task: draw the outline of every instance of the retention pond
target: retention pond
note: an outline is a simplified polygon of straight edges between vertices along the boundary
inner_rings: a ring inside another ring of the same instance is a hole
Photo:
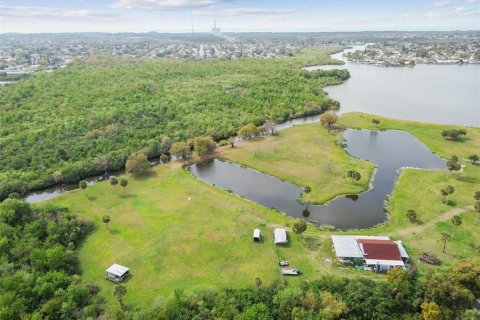
[[[427,169],[446,169],[445,161],[430,151],[423,143],[407,132],[394,130],[382,131],[356,130],[349,129],[345,131],[346,149],[351,155],[374,162],[377,167],[369,190],[358,195],[340,196],[323,205],[308,205],[309,215],[307,219],[320,225],[332,225],[339,229],[357,229],[371,227],[385,221],[387,217],[384,211],[384,204],[393,189],[401,168],[408,167]],[[243,167],[234,163],[216,159],[206,162],[189,166],[190,172],[201,180],[208,183],[233,192],[263,206],[276,209],[292,217],[302,217],[307,206],[299,201],[303,188],[255,170]]]

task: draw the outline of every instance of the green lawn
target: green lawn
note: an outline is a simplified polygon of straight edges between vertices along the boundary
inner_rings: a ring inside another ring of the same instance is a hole
[[[119,186],[113,187],[107,182],[99,183],[84,190],[76,190],[55,198],[51,202],[67,206],[81,218],[95,223],[95,228],[78,251],[85,280],[98,284],[110,310],[118,307],[112,295],[114,284],[104,279],[104,270],[114,262],[130,267],[133,276],[126,282],[128,291],[126,304],[145,306],[171,295],[175,289],[194,290],[208,288],[239,287],[253,286],[255,277],[260,277],[265,286],[280,278],[277,257],[289,260],[292,266],[304,271],[301,277],[287,277],[288,284],[293,285],[328,274],[352,277],[360,275],[380,279],[385,277],[347,267],[342,267],[335,263],[329,232],[322,232],[311,226],[301,238],[289,231],[289,245],[276,248],[272,242],[272,231],[275,226],[292,227],[292,219],[199,181],[175,163],[155,167],[150,177],[131,179],[125,195]],[[465,163],[465,173],[451,176],[442,171],[404,170],[390,202],[390,223],[379,228],[359,231],[354,233],[391,235],[402,240],[415,261],[418,253],[424,250],[437,254],[444,263],[438,270],[443,270],[460,259],[479,257],[480,225],[473,226],[473,213],[467,209],[462,215],[464,222],[443,254],[438,240],[440,232],[451,232],[450,219],[441,219],[453,209],[473,204],[472,192],[479,188],[480,168]],[[338,194],[362,191],[365,187],[373,164],[348,156],[338,144],[339,138],[318,125],[304,125],[282,131],[280,135],[243,143],[234,149],[224,148],[220,155],[301,185],[310,185],[312,189],[308,201],[324,201]],[[480,144],[480,129],[468,129],[468,139],[462,142],[447,142],[437,135],[439,126],[381,119],[382,128],[404,129],[411,132],[441,155],[457,154],[464,158]],[[370,126],[368,115],[348,114],[341,117],[341,123],[355,127]],[[454,207],[442,203],[438,190],[448,184],[453,184],[457,190],[451,199],[457,203]],[[346,177],[347,169],[358,169],[364,177],[360,184],[353,185]],[[405,211],[409,208],[417,210],[421,224],[411,225],[405,217]],[[263,243],[255,243],[251,240],[254,227],[262,229]],[[100,220],[103,214],[111,215],[110,231]],[[423,274],[429,268],[420,265]],[[326,262],[325,258],[333,259],[332,263]]]
[[[225,147],[221,150],[222,156],[230,160],[294,183],[301,186],[311,186],[311,193],[303,195],[304,200],[311,203],[323,203],[339,195],[359,193],[367,188],[374,163],[352,157],[338,145],[342,139],[318,124],[296,126],[279,132],[277,136],[266,136],[256,140],[237,144],[236,148]],[[359,171],[362,176],[360,181],[352,183],[347,176],[347,171],[353,169]]]
[[[94,220],[96,228],[87,238],[79,253],[84,279],[100,285],[104,297],[111,303],[114,284],[104,279],[104,270],[114,262],[130,267],[133,276],[126,283],[128,290],[126,302],[138,305],[148,304],[158,298],[170,295],[176,289],[194,290],[200,288],[241,287],[253,285],[255,277],[260,277],[266,285],[279,278],[271,232],[272,228],[266,225],[273,222],[283,223],[284,217],[203,183],[178,166],[158,166],[151,177],[131,180],[124,195],[119,186],[113,188],[107,181],[81,190],[76,190],[56,198],[52,202],[67,206],[83,219]],[[266,240],[262,243],[253,243],[252,236],[254,227],[261,227]],[[111,215],[110,231],[100,220],[103,214]]]

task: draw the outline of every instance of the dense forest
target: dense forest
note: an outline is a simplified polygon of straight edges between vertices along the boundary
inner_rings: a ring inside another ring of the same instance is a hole
[[[338,70],[307,72],[301,66],[332,61],[326,54],[337,48],[309,49],[295,57],[264,60],[260,59],[248,59],[236,61],[184,61],[156,59],[140,61],[126,58],[92,57],[51,73],[40,73],[0,90],[0,200],[15,192],[22,195],[31,190],[39,189],[59,183],[71,183],[106,170],[117,170],[123,168],[127,155],[145,148],[149,156],[160,156],[157,146],[166,135],[173,141],[183,141],[208,134],[216,141],[232,136],[243,124],[252,123],[259,125],[268,119],[280,122],[290,118],[318,113],[339,107],[338,103],[324,94],[323,86],[341,83],[349,77],[348,70]]]
[[[393,269],[388,273],[386,282],[379,282],[364,278],[341,278],[333,276],[326,276],[318,280],[306,282],[299,286],[284,286],[279,283],[271,286],[246,289],[228,289],[220,291],[207,291],[192,293],[177,291],[173,298],[147,310],[127,310],[124,316],[128,319],[153,319],[164,320],[199,319],[268,320],[307,320],[322,319],[326,320],[345,319],[371,320],[412,319],[439,320],[459,319],[472,320],[478,319],[478,314],[473,308],[475,301],[480,295],[480,268],[465,260],[452,269],[448,276],[442,275],[430,275],[425,282],[419,282],[415,269],[403,270],[399,268]]]
[[[95,284],[85,284],[78,275],[79,269],[76,250],[92,226],[79,221],[66,209],[50,205],[34,206],[14,198],[9,198],[0,204],[0,319],[81,319],[94,318],[105,313],[104,318],[131,319],[230,319],[241,320],[296,319],[420,319],[478,319],[478,314],[473,309],[476,299],[480,298],[480,269],[470,261],[459,262],[445,274],[431,274],[421,281],[414,266],[407,270],[397,268],[387,272],[386,281],[375,281],[364,278],[342,278],[334,276],[327,276],[315,281],[307,281],[298,286],[286,286],[280,282],[263,287],[261,279],[255,279],[250,287],[240,289],[202,290],[194,292],[176,291],[174,295],[145,308],[133,305],[125,305],[122,300],[124,295],[128,295],[128,282],[123,288],[123,295],[115,295],[121,307],[115,316],[104,310],[103,299],[98,295],[99,289]],[[113,294],[118,290],[113,290],[105,294]]]
[[[84,284],[79,276],[79,265],[75,250],[92,226],[78,221],[67,209],[48,206],[33,209],[29,204],[17,199],[6,199],[0,206],[0,320],[31,319],[80,319],[90,317],[95,317],[102,311],[102,299],[97,295],[98,289],[95,285]]]

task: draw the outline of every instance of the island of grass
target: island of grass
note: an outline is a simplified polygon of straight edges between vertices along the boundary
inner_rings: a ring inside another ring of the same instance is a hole
[[[254,286],[256,276],[266,285],[281,279],[277,259],[285,259],[303,272],[302,276],[288,279],[288,285],[293,286],[329,274],[351,277],[365,276],[384,281],[383,276],[340,265],[335,262],[330,236],[332,232],[322,231],[310,225],[301,238],[291,233],[292,219],[198,180],[176,163],[154,167],[150,175],[140,178],[131,178],[125,193],[119,188],[103,182],[83,190],[76,190],[55,198],[50,202],[68,207],[82,219],[93,221],[96,226],[81,248],[79,254],[83,276],[86,281],[99,284],[109,309],[118,309],[112,294],[115,284],[104,279],[104,271],[114,262],[129,267],[132,275],[125,283],[129,291],[124,301],[129,305],[144,306],[172,295],[175,289],[197,290],[201,289]],[[355,231],[356,234],[385,235],[402,240],[415,263],[419,253],[426,250],[442,260],[440,268],[419,264],[419,270],[423,276],[430,269],[443,270],[462,259],[478,259],[480,238],[477,226],[473,225],[474,214],[471,208],[480,177],[480,168],[463,161],[464,173],[452,175],[444,171],[403,170],[388,207],[390,221],[383,227]],[[328,194],[319,189],[312,190],[311,194],[321,201],[333,196],[350,192],[351,182],[345,183],[346,173],[336,176],[345,169],[355,167],[368,176],[373,164],[348,156],[338,142],[338,137],[318,124],[300,126],[283,131],[280,135],[243,143],[236,151],[225,150],[221,155],[244,163],[302,185],[313,184],[312,171],[322,175],[330,182],[323,189],[337,190]],[[444,158],[456,153],[461,159],[478,149],[480,129],[468,128],[467,140],[459,142],[444,141],[440,134],[442,126],[380,118],[380,124],[372,127],[370,115],[348,114],[340,117],[340,123],[346,126],[405,130],[415,135]],[[450,217],[457,213],[464,219],[444,254],[439,239],[441,232],[452,232]],[[271,231],[279,225],[289,230],[289,244],[280,247],[273,244]],[[457,190],[451,197],[456,206],[442,204],[439,189],[451,183]],[[404,213],[407,209],[416,209],[420,223],[409,223]],[[264,239],[259,243],[252,242],[253,228],[260,228]],[[269,158],[284,169],[276,172],[275,166],[262,167]],[[101,220],[106,213],[112,217],[108,227]],[[363,183],[355,186],[359,192],[366,187],[367,177]],[[327,163],[332,164],[332,170],[328,171]],[[347,232],[333,232],[340,235]]]
[[[302,200],[311,203],[320,204],[330,200],[340,195],[360,193],[368,188],[369,183],[374,164],[370,162],[352,157],[341,147],[342,136],[335,131],[330,132],[319,124],[311,124],[292,127],[278,132],[274,135],[261,137],[252,141],[237,143],[235,148],[223,147],[220,152],[222,157],[242,165],[247,166],[296,184],[302,187],[310,187],[311,192],[302,194]],[[349,170],[359,171],[362,178],[358,181],[352,182],[347,175]]]

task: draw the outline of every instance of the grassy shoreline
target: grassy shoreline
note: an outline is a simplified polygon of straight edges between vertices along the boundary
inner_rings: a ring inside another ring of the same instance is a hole
[[[371,162],[351,156],[347,151],[340,146],[342,137],[338,135],[333,135],[319,124],[295,126],[278,132],[273,136],[265,136],[258,139],[237,144],[235,148],[223,147],[218,153],[221,157],[233,162],[243,165],[292,183],[303,188],[307,186],[311,187],[311,192],[302,194],[302,201],[314,204],[324,204],[339,196],[350,194],[355,194],[368,190],[375,165]],[[347,176],[347,171],[353,169],[359,171],[363,177],[359,181],[352,183]]]
[[[173,294],[175,288],[190,290],[253,286],[255,277],[260,277],[265,285],[279,279],[276,249],[271,240],[273,227],[281,226],[289,229],[289,244],[278,248],[279,257],[290,261],[304,273],[300,278],[288,278],[288,285],[298,285],[305,280],[312,280],[326,274],[353,277],[361,276],[383,281],[386,277],[326,262],[334,257],[331,247],[330,234],[352,234],[387,235],[403,241],[414,262],[423,249],[437,255],[443,262],[441,267],[418,266],[422,276],[431,270],[442,271],[461,259],[477,257],[480,252],[478,226],[474,226],[472,210],[462,208],[469,205],[469,194],[480,180],[480,168],[466,164],[465,171],[460,178],[440,171],[409,169],[402,170],[389,204],[389,222],[379,227],[346,232],[338,231],[332,232],[322,231],[310,225],[302,238],[295,236],[291,230],[293,219],[198,180],[183,169],[179,162],[154,167],[150,176],[130,179],[126,194],[104,181],[84,190],[72,191],[49,201],[69,208],[82,219],[93,221],[96,227],[78,251],[84,278],[99,285],[110,310],[118,309],[112,294],[114,284],[103,279],[103,272],[112,263],[124,264],[131,268],[133,276],[126,284],[129,289],[125,303],[140,306],[153,303]],[[359,163],[367,168],[373,168],[372,164],[350,157],[338,144],[338,137],[332,135],[318,125],[303,125],[281,131],[279,135],[240,144],[238,148],[222,150],[213,155],[243,160],[253,158],[259,167],[272,156],[289,181],[289,175],[314,177],[309,170],[324,171],[322,151],[334,159],[347,160],[346,164]],[[341,124],[359,128],[368,126],[369,117],[379,118],[384,129],[403,129],[399,123],[374,116],[347,114],[340,118]],[[449,221],[452,209],[463,209],[459,212],[465,223],[458,228],[454,240],[447,244],[447,253],[441,253],[441,244],[437,241],[439,233],[452,231]],[[418,128],[410,121],[405,127],[417,133],[416,138],[429,140],[419,134],[423,132],[437,143],[437,149],[442,150],[443,138],[434,138],[442,126],[423,124]],[[443,204],[437,189],[447,184],[454,184],[457,191],[451,198],[458,204],[454,207]],[[405,217],[405,209],[411,207],[417,210],[421,224],[410,224]],[[261,228],[264,241],[259,244],[252,243],[251,234],[255,227]],[[470,140],[462,142],[471,145],[480,142],[478,129],[469,129]],[[100,221],[103,214],[109,214],[112,218],[110,230]],[[345,185],[337,180],[329,180],[330,189],[340,190]],[[310,147],[309,152],[316,155],[309,157],[291,150]],[[471,150],[464,146],[456,146],[457,150]],[[255,147],[262,151],[254,155]],[[303,164],[307,169],[291,164]],[[291,142],[306,140],[296,145]],[[366,185],[356,186],[361,191]],[[342,172],[344,167],[334,167]],[[307,170],[299,174],[298,169]],[[289,157],[282,157],[284,151]],[[271,175],[272,170],[264,169]]]

